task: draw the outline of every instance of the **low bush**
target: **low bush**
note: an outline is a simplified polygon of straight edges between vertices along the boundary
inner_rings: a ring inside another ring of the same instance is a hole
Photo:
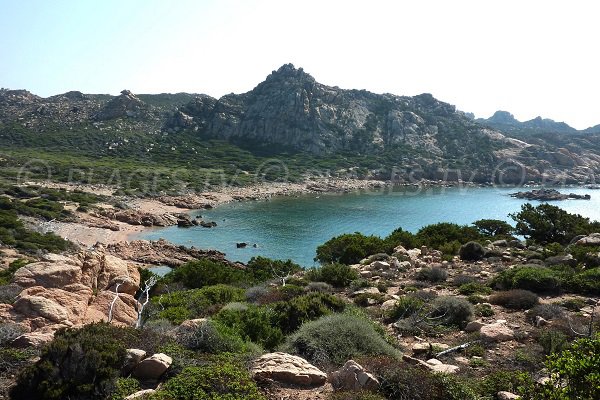
[[[592,295],[600,293],[600,268],[594,268],[592,269],[585,270],[572,276],[567,283],[568,290],[575,293]]]
[[[58,399],[74,398],[105,399],[112,393],[121,368],[125,360],[125,346],[118,338],[127,331],[105,324],[91,324],[79,329],[63,329],[58,331],[53,341],[43,350],[39,360],[33,365],[25,369],[18,378],[18,382],[11,393],[11,399]]]
[[[530,394],[532,400],[551,400],[574,399],[591,400],[600,398],[600,355],[600,333],[593,338],[580,339],[572,343],[570,347],[563,351],[549,356],[546,365],[551,379],[541,387],[536,387]]]
[[[545,355],[549,355],[555,353],[560,352],[565,349],[568,343],[566,335],[560,331],[551,329],[545,329],[539,333],[537,340],[542,347]]]
[[[477,400],[476,394],[459,378],[452,375],[431,373],[409,364],[386,357],[371,358],[359,360],[363,366],[374,374],[380,380],[380,393],[388,399],[394,399],[453,400]]]
[[[506,291],[498,292],[491,295],[489,299],[490,303],[503,306],[503,307],[511,309],[524,310],[529,309],[538,304],[539,300],[538,296],[534,293],[527,290],[516,289]]]
[[[285,335],[298,329],[304,323],[319,318],[332,312],[339,312],[343,311],[346,305],[342,300],[337,297],[330,294],[320,293],[311,293],[297,297],[285,302],[280,302],[273,304],[274,322],[282,331]]]
[[[392,321],[396,321],[400,319],[407,318],[414,314],[422,312],[424,305],[424,301],[415,297],[411,296],[403,296],[395,303],[393,308],[390,309],[387,313],[387,318]]]
[[[432,313],[431,311],[431,317],[437,319],[445,325],[450,325],[459,327],[463,327],[467,322],[473,318],[474,310],[472,304],[463,298],[451,296],[439,296],[431,304]]]
[[[226,353],[244,353],[255,350],[249,346],[235,330],[217,321],[212,320],[208,320],[194,327],[181,332],[176,338],[177,342],[183,345],[187,348],[205,353],[213,354]]]
[[[347,265],[336,263],[329,264],[326,264],[320,267],[308,270],[305,274],[305,278],[314,282],[324,282],[336,287],[346,287],[354,280],[358,279],[359,275],[356,270]]]
[[[298,264],[294,263],[290,260],[285,261],[279,260],[274,260],[264,257],[252,257],[246,266],[247,271],[252,277],[253,281],[258,282],[263,282],[274,279],[280,279],[300,271],[303,269]]]
[[[179,282],[186,287],[191,289],[220,284],[246,284],[253,281],[253,277],[251,273],[243,269],[232,266],[226,263],[217,262],[207,259],[201,259],[201,260],[189,262],[174,269],[163,278],[166,283]]]
[[[460,247],[459,251],[459,255],[462,260],[471,261],[477,261],[482,259],[485,254],[485,250],[482,245],[474,241],[470,241]]]
[[[375,355],[386,355],[396,358],[400,357],[400,352],[390,345],[375,329],[372,322],[358,316],[345,314],[332,314],[310,322],[303,324],[298,331],[287,338],[283,350],[300,356],[321,367],[328,366],[342,366],[347,360],[362,356]]]
[[[215,316],[215,320],[230,328],[240,336],[246,340],[251,341],[267,349],[271,350],[283,341],[283,333],[279,327],[272,324],[275,318],[275,314],[272,309],[264,307],[249,306],[244,309],[223,309]]]
[[[384,295],[380,293],[375,294],[367,293],[363,293],[354,297],[353,301],[357,306],[364,307],[372,306],[378,304],[384,303]]]
[[[527,372],[511,370],[500,370],[498,371],[493,371],[477,382],[477,384],[472,386],[483,399],[496,399],[497,393],[501,391],[505,391],[513,393],[520,393],[523,387],[527,387],[533,383],[532,377]]]
[[[482,304],[478,304],[474,306],[475,315],[482,317],[490,317],[494,315],[495,313],[493,309],[489,304],[483,303]]]
[[[333,290],[332,286],[328,283],[322,282],[310,282],[304,289],[308,292],[312,292],[329,293]]]
[[[436,282],[442,282],[446,280],[448,276],[448,274],[446,270],[442,268],[438,267],[422,267],[417,274],[416,279],[423,281]]]
[[[355,264],[370,255],[378,253],[386,253],[386,244],[384,240],[376,236],[366,236],[357,232],[352,234],[344,234],[333,238],[318,247],[316,251],[316,259],[322,263],[332,263]]]
[[[376,393],[371,392],[367,391],[343,391],[339,392],[335,392],[330,394],[327,398],[327,400],[386,400],[386,398]]]
[[[168,380],[151,398],[158,400],[187,400],[191,399],[222,400],[266,400],[260,392],[246,369],[230,362],[224,362],[198,367],[186,367],[176,376]]]
[[[511,225],[506,222],[501,220],[489,219],[484,219],[473,222],[473,224],[477,229],[481,235],[488,237],[510,237],[514,229]]]
[[[466,283],[462,285],[458,288],[458,292],[462,295],[468,296],[474,294],[480,294],[487,295],[491,293],[492,289],[488,286],[481,283],[475,282],[469,282],[471,283]]]
[[[420,229],[415,236],[419,243],[419,244],[427,246],[431,248],[439,249],[443,246],[449,243],[454,242],[461,244],[481,239],[481,236],[478,230],[474,227],[466,226],[462,226],[452,223],[446,223],[445,222],[426,226]]]
[[[120,377],[116,379],[114,389],[109,398],[111,400],[122,400],[128,396],[142,389],[138,380],[131,377],[127,378]]]
[[[550,320],[558,318],[564,316],[564,312],[562,308],[556,304],[539,304],[530,309],[527,313],[527,317],[530,322],[534,324],[538,316],[546,320]]]
[[[196,289],[177,291],[152,298],[152,306],[148,313],[156,315],[151,315],[151,319],[166,319],[175,324],[179,324],[185,320],[202,317],[209,316],[219,311],[222,306],[230,302],[241,301],[245,300],[245,294],[244,290],[236,287],[225,285],[215,285]]]
[[[511,289],[526,289],[537,293],[556,292],[560,290],[563,284],[565,274],[552,269],[539,266],[520,266],[502,271],[496,278],[493,283],[496,287],[504,290]]]
[[[597,255],[600,254],[600,246],[591,246],[573,245],[568,248],[569,253],[576,259],[578,263],[588,268],[600,267],[600,257]]]

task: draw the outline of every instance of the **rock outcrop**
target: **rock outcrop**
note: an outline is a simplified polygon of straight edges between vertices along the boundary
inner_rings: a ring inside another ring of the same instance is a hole
[[[365,390],[376,390],[379,386],[379,382],[375,376],[368,372],[359,364],[352,360],[348,360],[342,368],[332,373],[330,380],[334,390],[354,391]]]
[[[50,340],[54,331],[62,327],[70,327],[98,321],[106,321],[110,305],[115,297],[115,287],[119,284],[119,295],[114,307],[113,322],[131,326],[137,318],[134,295],[138,288],[140,277],[136,266],[107,253],[102,247],[92,251],[82,252],[71,257],[50,255],[45,260],[29,264],[16,271],[13,282],[23,288],[12,305],[4,304],[0,309],[0,322],[15,322],[20,324],[27,332],[16,340],[18,345],[39,344]]]
[[[300,357],[280,352],[269,353],[262,356],[254,361],[251,368],[251,373],[254,379],[260,381],[274,381],[286,384],[305,386],[319,386],[324,384],[327,379],[327,375],[304,359]]]

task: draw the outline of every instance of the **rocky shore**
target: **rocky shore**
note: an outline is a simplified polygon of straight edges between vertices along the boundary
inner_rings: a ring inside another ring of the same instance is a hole
[[[511,197],[522,199],[542,201],[556,201],[572,199],[581,200],[591,200],[590,194],[580,195],[574,193],[566,194],[561,193],[554,189],[537,189],[539,190],[524,191],[511,194]]]

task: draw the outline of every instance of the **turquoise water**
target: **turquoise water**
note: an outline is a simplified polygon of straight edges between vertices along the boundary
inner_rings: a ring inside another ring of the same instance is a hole
[[[394,191],[372,191],[359,193],[310,195],[275,198],[271,200],[239,202],[222,205],[214,209],[194,212],[193,215],[202,215],[204,220],[217,222],[218,226],[210,229],[198,227],[184,229],[175,227],[161,228],[144,233],[140,238],[153,240],[164,238],[174,243],[202,248],[219,250],[227,254],[229,259],[244,262],[257,255],[278,259],[290,259],[304,266],[313,266],[316,247],[332,237],[344,233],[360,232],[385,236],[398,227],[414,232],[426,225],[444,221],[462,224],[469,224],[476,220],[486,218],[501,219],[510,222],[509,213],[517,212],[526,201],[512,198],[508,194],[515,192],[515,188],[431,188]],[[600,191],[580,188],[569,188],[559,191],[566,193],[591,194],[592,200],[566,200],[552,203],[572,213],[578,213],[595,220],[600,220]],[[237,242],[249,243],[248,248],[236,249]]]

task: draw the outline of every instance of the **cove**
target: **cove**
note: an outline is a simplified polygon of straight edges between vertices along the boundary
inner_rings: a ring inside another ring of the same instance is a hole
[[[439,222],[452,222],[460,224],[468,224],[483,218],[500,219],[512,223],[507,214],[517,212],[527,201],[509,197],[518,189],[493,187],[485,188],[455,188],[402,189],[393,191],[388,189],[344,194],[315,194],[273,198],[269,200],[237,202],[221,205],[211,210],[194,211],[192,215],[201,215],[204,220],[217,222],[217,227],[208,229],[200,227],[184,228],[171,227],[155,229],[143,233],[136,238],[151,240],[163,238],[177,244],[207,249],[214,249],[224,252],[230,260],[246,262],[253,256],[263,256],[275,259],[290,259],[306,267],[315,265],[314,259],[316,247],[336,235],[355,232],[385,236],[398,227],[413,232],[424,226]],[[558,189],[563,193],[590,194],[592,200],[565,200],[551,203],[571,213],[577,213],[594,220],[600,220],[600,191],[582,188]],[[236,249],[237,242],[245,242],[249,244],[246,248]],[[541,202],[531,201],[535,206]]]

